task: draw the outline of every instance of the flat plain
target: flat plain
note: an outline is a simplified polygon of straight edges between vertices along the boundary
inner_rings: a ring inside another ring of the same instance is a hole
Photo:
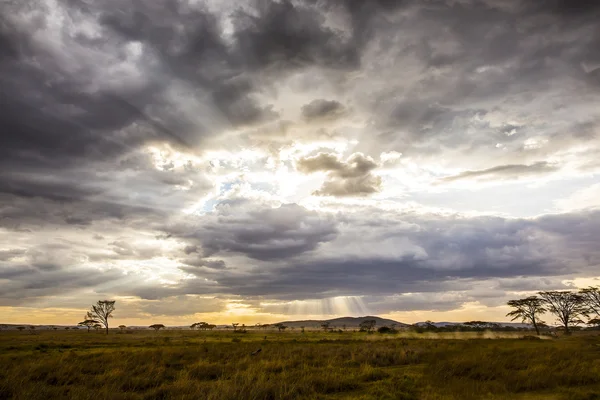
[[[36,400],[40,399],[208,399],[212,400],[277,399],[440,399],[546,399],[585,400],[600,399],[600,336],[596,333],[579,333],[569,337],[540,339],[515,333],[476,332],[436,334],[430,333],[368,334],[361,332],[299,332],[251,331],[242,334],[224,331],[197,331],[183,330],[111,332],[107,335],[96,331],[49,331],[34,332],[0,331],[0,399]]]

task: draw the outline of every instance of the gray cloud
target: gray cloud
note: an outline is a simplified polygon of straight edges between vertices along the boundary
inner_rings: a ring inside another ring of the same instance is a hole
[[[345,110],[345,108],[340,102],[333,100],[318,99],[312,101],[306,105],[302,106],[302,113],[303,117],[309,120],[315,119],[330,118],[336,118],[341,116]]]
[[[476,179],[480,178],[495,179],[518,178],[524,176],[547,173],[549,172],[556,171],[558,167],[549,163],[544,161],[545,162],[539,162],[529,165],[503,165],[477,171],[466,171],[456,175],[443,178],[442,181],[446,182],[450,182],[467,179]]]
[[[371,194],[379,191],[381,187],[381,178],[371,173],[378,165],[369,157],[367,157],[360,153],[353,154],[345,161],[341,161],[334,154],[320,153],[318,155],[310,157],[300,158],[297,162],[297,166],[298,170],[304,173],[309,173],[321,171],[327,172],[327,177],[321,188],[315,192],[316,195],[329,196],[358,196]]]
[[[241,254],[253,259],[267,261],[287,258],[314,250],[323,242],[333,240],[337,232],[334,222],[329,218],[307,210],[295,204],[287,204],[277,208],[270,208],[246,211],[223,212],[208,220],[202,219],[197,220],[198,225],[186,225],[168,229],[175,229],[173,234],[197,245],[203,257],[211,257],[230,253]],[[199,259],[194,265],[211,267],[206,260]]]
[[[421,292],[470,291],[475,282],[490,282],[501,291],[532,291],[539,287],[559,288],[565,286],[554,278],[591,273],[600,260],[591,240],[597,229],[592,221],[598,221],[598,213],[577,214],[549,216],[533,220],[493,218],[481,218],[423,217],[391,214],[376,216],[369,214],[343,221],[348,230],[340,231],[338,237],[313,254],[292,259],[284,265],[257,266],[248,271],[224,272],[211,277],[218,282],[219,290],[247,296],[270,296],[284,299],[313,298],[362,294],[381,295]],[[410,222],[413,226],[396,230],[394,226],[401,226],[401,222]],[[538,284],[524,284],[531,279],[537,280]]]
[[[402,161],[394,165],[401,178],[423,170],[446,182],[471,179],[499,180],[524,176],[598,171],[600,111],[600,34],[597,28],[600,5],[585,0],[527,1],[523,0],[403,1],[277,1],[251,0],[243,4],[201,3],[179,0],[46,3],[42,0],[3,2],[0,8],[0,237],[0,302],[6,305],[35,304],[65,293],[131,295],[150,300],[131,313],[186,315],[176,307],[188,295],[221,294],[292,299],[364,294],[381,310],[444,309],[475,299],[497,303],[505,292],[559,286],[563,277],[596,275],[600,257],[596,249],[598,213],[548,215],[537,219],[483,218],[393,212],[361,206],[330,213],[309,210],[295,204],[272,208],[279,200],[254,201],[241,197],[220,197],[201,204],[211,194],[218,168],[201,157],[215,150],[263,149],[273,158],[226,166],[228,177],[277,164],[279,150],[317,140],[337,141],[348,146],[343,156],[320,148],[314,156],[299,155],[295,167],[304,174],[323,172],[326,180],[315,196],[364,196],[384,190],[376,160],[384,150],[402,153]],[[175,165],[148,154],[149,145],[157,151],[180,151]],[[402,302],[395,295],[408,292],[433,294],[429,305],[426,295]],[[402,183],[408,192],[421,190],[419,184]],[[465,172],[442,179],[446,168]],[[222,301],[214,301],[205,310],[222,310]],[[437,292],[465,292],[446,299]],[[159,298],[170,298],[167,306],[157,306]],[[193,277],[179,281],[182,270]],[[200,309],[197,298],[189,306]]]

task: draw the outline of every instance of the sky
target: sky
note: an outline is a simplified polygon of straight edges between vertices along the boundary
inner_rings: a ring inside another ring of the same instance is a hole
[[[0,323],[75,324],[98,299],[117,300],[113,324],[270,323],[282,320],[377,315],[404,322],[485,320],[506,321],[506,301],[544,290],[567,290],[600,283],[600,13],[600,2],[580,0],[301,0],[297,1],[137,0],[6,0],[0,6]]]

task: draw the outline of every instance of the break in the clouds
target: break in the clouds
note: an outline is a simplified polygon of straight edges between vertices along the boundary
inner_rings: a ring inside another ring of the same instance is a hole
[[[286,313],[303,315],[368,313],[449,312],[477,307],[490,315],[511,296],[595,280],[600,262],[595,240],[600,222],[598,195],[600,159],[600,6],[588,1],[463,0],[399,1],[252,1],[234,2],[169,0],[130,2],[115,0],[97,2],[30,0],[1,3],[0,37],[0,306],[12,316],[23,310],[42,316],[48,310],[83,310],[97,297],[117,298],[127,319],[160,317],[167,321],[192,321],[198,313],[219,321],[234,317],[275,321]]]

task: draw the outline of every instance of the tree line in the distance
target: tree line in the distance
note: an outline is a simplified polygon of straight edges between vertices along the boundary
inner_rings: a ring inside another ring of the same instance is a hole
[[[514,321],[518,320],[531,325],[539,336],[540,329],[549,328],[541,318],[543,314],[549,313],[556,317],[558,328],[562,329],[567,334],[571,333],[573,328],[583,324],[600,328],[600,286],[596,286],[573,291],[540,291],[537,295],[506,302],[513,310],[506,315]],[[88,331],[92,328],[97,330],[104,329],[108,335],[109,327],[109,321],[115,309],[115,300],[102,300],[92,306],[79,326],[87,327]],[[480,321],[470,321],[459,326],[466,330],[499,329],[501,325]],[[199,322],[191,325],[190,329],[205,330],[213,330],[217,326],[206,322]],[[288,327],[281,323],[275,324],[256,324],[254,328],[262,329],[273,328],[283,331]],[[375,320],[362,321],[359,327],[361,331],[372,332],[375,326]],[[428,320],[424,325],[415,326],[416,329],[425,330],[441,330]],[[246,332],[247,328],[244,324],[240,327],[238,323],[231,323],[234,332]],[[148,327],[157,331],[166,328],[164,324],[153,324]],[[320,325],[323,330],[328,331],[332,329],[327,321]],[[394,331],[396,327],[386,327],[385,332]],[[118,329],[123,330],[128,328],[124,325],[120,325]],[[302,333],[305,327],[301,325]]]

